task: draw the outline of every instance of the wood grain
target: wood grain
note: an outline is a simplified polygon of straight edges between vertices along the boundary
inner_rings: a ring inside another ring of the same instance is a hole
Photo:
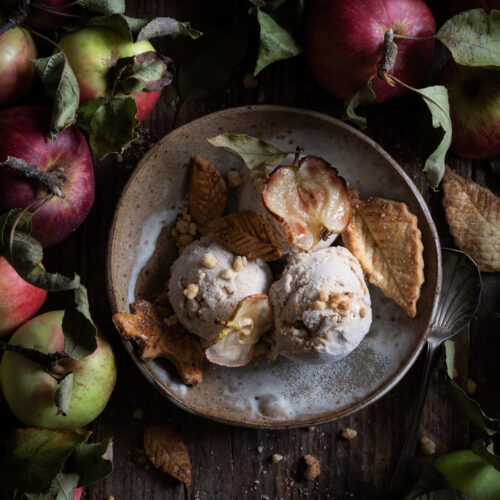
[[[94,440],[114,435],[115,473],[104,481],[87,488],[86,498],[96,500],[114,496],[117,500],[201,499],[219,500],[238,499],[384,499],[391,498],[388,487],[409,423],[423,362],[420,358],[400,384],[381,400],[354,415],[312,430],[264,431],[225,426],[195,417],[178,409],[157,393],[139,373],[125,352],[111,323],[105,288],[105,258],[107,237],[116,203],[133,167],[149,146],[175,127],[213,111],[243,104],[255,104],[259,92],[265,93],[265,102],[313,109],[338,117],[342,115],[342,104],[317,86],[303,59],[301,55],[293,60],[275,65],[261,73],[259,89],[244,89],[242,82],[244,74],[253,68],[251,56],[235,71],[228,87],[208,99],[183,104],[177,101],[175,87],[167,88],[153,113],[142,126],[144,140],[127,151],[121,159],[111,158],[95,163],[97,194],[90,216],[79,230],[58,247],[47,252],[47,268],[67,274],[77,271],[88,288],[94,317],[115,348],[119,371],[118,383],[108,406],[99,419],[91,425]],[[368,117],[367,134],[379,143],[399,162],[421,190],[433,213],[443,245],[453,246],[441,208],[440,193],[431,191],[421,169],[423,164],[422,123],[430,118],[416,96],[409,96],[363,110]],[[457,365],[460,383],[471,377],[478,383],[477,397],[491,415],[500,415],[500,379],[497,366],[500,349],[500,274],[485,275],[481,307],[470,327],[456,339]],[[458,411],[445,384],[442,371],[435,371],[423,417],[421,433],[436,441],[438,455],[468,447],[472,439],[480,435]],[[192,485],[187,487],[142,463],[142,433],[145,424],[167,423],[183,435],[190,453],[193,470]],[[152,0],[127,0],[128,14],[151,17],[167,15],[190,21],[195,28],[210,30],[210,21],[203,15],[206,3],[201,0],[160,2]],[[449,163],[456,171],[500,193],[500,183],[493,176],[487,162],[468,160],[449,154]],[[179,64],[192,47],[191,40],[160,40],[156,46]],[[321,474],[316,481],[304,482],[302,457],[309,452],[321,460]],[[410,479],[414,479],[431,458],[417,454]],[[64,297],[52,293],[45,310],[65,306]],[[356,429],[359,436],[350,442],[339,435],[345,427]],[[448,56],[443,48],[435,56],[433,76]],[[438,24],[445,19],[440,2],[433,1]],[[138,407],[147,416],[143,422],[132,417]],[[274,452],[284,455],[283,461],[275,464],[269,459]]]

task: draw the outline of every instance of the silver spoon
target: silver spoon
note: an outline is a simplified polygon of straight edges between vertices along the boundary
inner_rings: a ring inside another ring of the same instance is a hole
[[[445,248],[442,251],[442,261],[443,275],[440,301],[433,319],[433,325],[427,341],[424,369],[415,409],[408,433],[390,485],[391,490],[395,493],[401,493],[409,463],[415,451],[417,434],[419,430],[422,414],[431,375],[439,352],[438,348],[444,341],[453,337],[465,328],[473,317],[479,305],[481,290],[481,277],[479,269],[473,260],[463,252],[456,250]]]

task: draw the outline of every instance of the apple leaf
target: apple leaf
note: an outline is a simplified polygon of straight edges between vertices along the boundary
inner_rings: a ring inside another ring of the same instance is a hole
[[[254,75],[256,76],[267,66],[275,62],[293,57],[301,53],[302,49],[292,34],[281,26],[275,18],[270,14],[259,9],[257,13],[257,18],[260,29],[260,33],[259,50]]]
[[[490,436],[495,434],[500,431],[500,419],[488,417],[483,411],[477,401],[469,397],[463,389],[457,384],[453,378],[453,372],[455,352],[454,341],[447,340],[444,344],[447,373],[448,377],[448,381],[452,389],[455,398],[458,404],[468,418]]]
[[[76,119],[76,113],[80,98],[79,87],[76,77],[63,52],[59,52],[48,57],[37,59],[32,61],[44,86],[47,95],[53,99],[53,109],[51,119],[49,137],[54,140],[59,132],[74,123]]]
[[[103,479],[113,472],[113,440],[109,438],[99,443],[77,445],[73,454],[68,461],[65,468],[78,474],[80,478],[77,486],[85,486],[94,483]]]
[[[46,489],[41,493],[36,494],[30,493],[26,493],[25,496],[30,500],[74,500],[74,496],[78,485],[79,477],[77,474],[68,474],[61,471],[52,481],[47,489]]]
[[[500,457],[494,453],[493,443],[490,439],[487,445],[484,440],[480,439],[473,442],[471,446],[472,451],[477,455],[483,458],[489,463],[498,471],[500,471]]]
[[[177,84],[177,89],[181,98],[186,101],[206,98],[214,92],[226,87],[231,77],[233,69],[241,63],[246,56],[247,42],[245,29],[237,27],[236,29],[222,30],[210,36],[204,37],[197,43],[197,49],[185,58],[179,70]]]
[[[59,381],[55,392],[54,401],[57,407],[57,414],[60,415],[67,416],[71,403],[72,396],[73,392],[73,386],[74,376],[72,372],[69,372]]]
[[[115,14],[123,14],[125,11],[125,0],[79,0],[78,3],[86,8],[90,11],[107,15]]]
[[[169,17],[158,17],[147,23],[139,32],[137,36],[137,41],[146,40],[158,37],[183,35],[191,37],[192,39],[196,39],[203,35],[202,32],[192,28],[191,27],[189,22],[181,22]]]
[[[89,133],[89,140],[92,151],[102,159],[109,154],[116,153],[121,153],[127,145],[139,137],[139,133],[135,130],[139,123],[136,117],[137,110],[137,106],[133,97],[113,97],[112,98],[102,97],[83,103],[78,110],[77,125]]]
[[[112,91],[113,96],[119,90],[128,95],[144,90],[153,91],[160,90],[171,83],[175,74],[175,68],[172,59],[153,51],[149,51],[135,56],[118,59],[117,63],[110,70],[109,77],[111,81]]]
[[[221,147],[244,162],[249,169],[257,169],[265,165],[283,162],[289,154],[274,144],[270,142],[244,134],[238,135],[226,133],[206,140],[215,147]]]
[[[110,14],[112,15],[98,16],[94,17],[90,20],[90,24],[94,26],[102,26],[111,29],[119,34],[123,37],[133,42],[135,41],[135,36],[148,24],[148,20],[134,18],[120,14]]]
[[[66,432],[44,429],[24,428],[17,429],[11,437],[6,440],[0,470],[0,480],[11,487],[19,489],[24,492],[35,493],[42,491],[61,471],[64,464],[77,445],[84,444],[88,439],[91,433],[77,432]]]
[[[356,92],[356,93],[350,100],[347,104],[345,110],[346,119],[347,119],[355,123],[360,129],[365,129],[367,125],[367,120],[365,117],[361,116],[356,113],[356,109],[358,105],[365,101],[373,101],[376,97],[375,93],[372,86],[372,82],[373,76],[367,82],[365,86]]]
[[[451,52],[454,59],[458,64],[469,66],[496,67],[500,66],[500,10],[492,10],[488,12],[482,9],[472,9],[458,14],[447,21],[435,35]]]

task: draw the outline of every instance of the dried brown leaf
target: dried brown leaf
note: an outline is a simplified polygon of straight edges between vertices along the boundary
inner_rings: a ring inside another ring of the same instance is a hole
[[[113,315],[113,323],[122,336],[129,340],[134,340],[138,343],[140,358],[147,361],[162,357],[167,359],[174,364],[184,382],[189,385],[196,386],[202,382],[202,366],[203,356],[200,344],[188,331],[178,324],[167,326],[164,321],[166,309],[162,308],[147,301],[142,300],[134,303],[131,307],[132,313],[118,313]]]
[[[465,179],[448,168],[446,170],[442,185],[443,193],[443,204],[451,233],[457,246],[472,257],[478,265],[481,271],[492,272],[500,271],[500,198],[494,195],[489,189],[482,187],[476,183]]]
[[[275,260],[281,257],[282,253],[269,227],[260,215],[253,212],[245,211],[232,213],[211,222],[208,227],[215,234],[216,240],[237,255],[245,256],[250,261],[260,258],[270,261]]]
[[[191,176],[189,188],[189,201],[191,214],[195,221],[199,223],[202,227],[222,215],[226,206],[228,190],[226,183],[223,177],[216,167],[207,160],[200,156],[194,156],[191,162]]]
[[[342,233],[344,244],[359,261],[370,282],[381,289],[385,295],[393,299],[412,319],[416,314],[416,306],[424,279],[423,246],[416,216],[409,211],[405,203],[379,198],[371,197],[366,200],[360,200],[357,190],[351,190],[353,216],[346,230]]]
[[[153,426],[145,429],[144,436],[144,447],[147,456],[153,465],[165,473],[189,485],[191,482],[191,465],[187,448],[181,437],[171,429],[165,426]]]

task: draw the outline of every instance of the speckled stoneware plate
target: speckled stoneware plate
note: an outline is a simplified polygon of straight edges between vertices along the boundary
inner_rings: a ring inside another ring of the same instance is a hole
[[[166,360],[144,363],[137,360],[130,343],[123,343],[142,373],[166,396],[181,407],[196,414],[234,425],[280,428],[318,424],[347,415],[377,400],[399,381],[414,362],[424,344],[440,291],[441,269],[439,240],[428,209],[414,184],[393,159],[372,140],[339,120],[311,111],[275,106],[252,106],[226,110],[203,117],[173,131],[152,147],[139,164],[125,188],[117,208],[110,236],[107,260],[107,280],[112,312],[129,311],[129,304],[140,298],[148,298],[161,290],[169,275],[169,269],[176,251],[170,232],[178,210],[184,203],[188,182],[188,161],[192,155],[199,154],[211,160],[222,172],[241,167],[239,161],[222,150],[213,147],[205,140],[223,132],[244,133],[269,140],[290,151],[300,144],[306,153],[321,156],[334,165],[352,186],[359,188],[362,197],[372,195],[405,201],[417,216],[424,243],[425,278],[416,318],[410,320],[403,311],[371,286],[373,321],[370,332],[354,352],[341,361],[330,365],[307,365],[280,358],[275,362],[230,369],[205,363],[202,384],[196,388],[185,387],[172,367]]]

